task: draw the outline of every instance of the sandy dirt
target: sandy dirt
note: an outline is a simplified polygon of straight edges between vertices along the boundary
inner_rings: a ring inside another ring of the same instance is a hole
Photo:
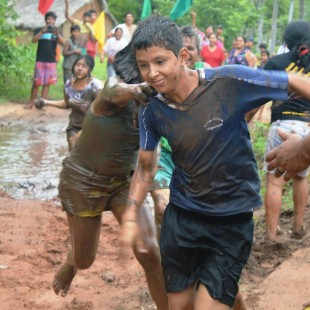
[[[121,260],[119,254],[119,227],[110,212],[104,213],[99,250],[95,263],[87,270],[79,271],[73,282],[69,294],[64,298],[55,295],[51,288],[51,283],[54,275],[64,260],[69,242],[65,215],[62,211],[57,198],[52,201],[46,202],[35,200],[15,200],[6,193],[0,192],[0,310],[39,309],[63,310],[68,309],[82,310],[93,309],[107,310],[156,309],[148,292],[142,269],[133,257],[126,261]],[[278,244],[263,243],[264,229],[264,218],[262,210],[256,213],[255,241],[250,259],[241,279],[241,289],[250,310],[271,310],[275,309],[295,310],[302,309],[303,302],[310,299],[310,242],[309,233],[301,240],[290,239],[293,212],[282,212],[281,220],[282,233]],[[13,122],[22,119],[28,120],[32,127],[36,126],[34,120],[39,118],[41,122],[59,121],[67,124],[68,110],[48,108],[45,112],[34,110],[24,110],[22,104],[0,104],[0,122]],[[305,220],[306,228],[310,228],[310,209],[308,206]],[[268,108],[264,110],[266,122]]]

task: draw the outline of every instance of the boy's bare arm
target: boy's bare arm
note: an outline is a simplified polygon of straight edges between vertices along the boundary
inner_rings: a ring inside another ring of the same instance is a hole
[[[138,164],[132,179],[130,188],[128,201],[127,204],[127,208],[122,218],[121,240],[125,246],[133,246],[137,236],[139,228],[137,224],[138,221],[137,216],[139,207],[141,206],[152,184],[157,168],[157,150],[151,151],[144,151],[140,149],[139,153],[139,157]]]
[[[74,18],[71,17],[69,13],[69,0],[65,0],[65,5],[66,3],[65,10],[65,16],[66,18],[69,22],[74,23]]]

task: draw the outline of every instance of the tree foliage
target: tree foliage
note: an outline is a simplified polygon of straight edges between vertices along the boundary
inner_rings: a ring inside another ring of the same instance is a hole
[[[33,60],[33,50],[31,47],[19,44],[16,44],[16,38],[22,34],[9,22],[14,20],[17,16],[14,10],[14,2],[5,0],[0,0],[0,73],[1,77],[0,84],[0,92],[1,96],[6,96],[9,89],[8,85],[18,85],[29,80],[29,62]]]
[[[203,32],[207,26],[212,25],[215,29],[218,24],[223,25],[227,48],[229,48],[232,41],[235,36],[240,35],[247,37],[253,36],[256,40],[259,38],[268,45],[270,43],[271,31],[271,24],[273,5],[274,0],[264,0],[261,7],[262,0],[194,0],[192,10],[197,11],[197,25]],[[133,13],[138,23],[140,19],[143,4],[143,0],[139,0],[122,2],[118,0],[109,0],[109,8],[119,21],[123,23],[123,17],[125,13],[129,11]],[[277,30],[276,45],[281,45],[284,30],[288,22],[288,17],[290,0],[280,0],[279,11],[277,22]],[[151,0],[153,13],[157,13],[164,16],[168,16],[177,0]],[[190,11],[175,22],[179,25],[191,24],[191,17]],[[299,18],[299,1],[295,1],[293,20]],[[305,13],[304,11],[305,20],[308,20],[310,16],[310,5],[307,5],[308,1],[305,1]],[[258,35],[258,28],[259,20],[262,15],[264,19],[262,33]]]

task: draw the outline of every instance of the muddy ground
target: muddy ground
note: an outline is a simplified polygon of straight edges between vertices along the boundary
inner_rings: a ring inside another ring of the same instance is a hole
[[[105,213],[103,217],[100,245],[96,261],[89,270],[79,271],[66,298],[56,296],[51,289],[51,283],[55,273],[65,258],[68,241],[66,218],[56,198],[50,201],[30,200],[16,200],[2,190],[0,197],[0,310],[37,309],[63,310],[67,309],[84,310],[90,309],[107,310],[156,309],[149,295],[143,273],[141,268],[133,257],[127,261],[121,261],[118,250],[119,241],[118,237],[119,229],[118,225],[110,213]],[[290,239],[293,213],[283,211],[281,218],[282,233],[277,244],[267,244],[263,242],[264,230],[264,220],[263,211],[259,211],[255,213],[256,222],[255,241],[251,257],[241,279],[241,290],[247,301],[248,309],[263,310],[283,309],[288,310],[302,309],[303,302],[310,299],[310,243],[309,232],[300,240]],[[50,108],[45,111],[24,110],[22,104],[0,104],[0,126],[11,126],[16,121],[24,120],[29,121],[29,130],[48,122],[63,122],[64,128],[68,118],[68,111]],[[305,220],[306,228],[310,228],[310,209],[308,206]]]

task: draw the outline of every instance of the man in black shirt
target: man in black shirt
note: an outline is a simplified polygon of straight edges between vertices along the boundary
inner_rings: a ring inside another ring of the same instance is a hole
[[[34,43],[38,42],[36,58],[35,71],[30,101],[26,107],[27,109],[31,109],[34,105],[34,101],[37,97],[40,85],[42,87],[41,98],[47,98],[49,89],[49,85],[55,84],[57,81],[56,54],[57,43],[64,45],[65,41],[64,39],[55,26],[56,19],[57,17],[55,13],[50,11],[45,14],[45,21],[46,25],[44,27],[35,29],[34,34],[32,41]]]

